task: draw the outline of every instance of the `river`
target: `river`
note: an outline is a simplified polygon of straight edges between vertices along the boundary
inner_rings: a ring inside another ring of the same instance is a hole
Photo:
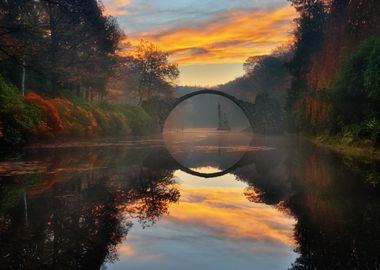
[[[301,138],[260,136],[247,133],[220,132],[201,130],[178,130],[154,137],[100,140],[25,149],[2,157],[0,161],[0,264],[2,269],[189,269],[234,269],[380,269],[380,166],[375,163],[347,158],[320,148]]]

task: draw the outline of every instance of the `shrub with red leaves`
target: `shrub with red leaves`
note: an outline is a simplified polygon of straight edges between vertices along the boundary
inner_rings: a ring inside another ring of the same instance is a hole
[[[61,116],[64,127],[63,135],[70,136],[92,136],[96,134],[98,127],[97,121],[92,113],[88,110],[78,105],[73,104],[71,101],[65,99],[59,98],[55,98],[50,101],[55,105]]]
[[[43,131],[47,129],[56,134],[64,130],[64,128],[62,120],[60,115],[58,111],[51,101],[45,99],[39,95],[34,92],[29,92],[25,97],[25,101],[28,102],[38,105],[42,109],[43,113],[41,120],[40,127],[41,125]]]

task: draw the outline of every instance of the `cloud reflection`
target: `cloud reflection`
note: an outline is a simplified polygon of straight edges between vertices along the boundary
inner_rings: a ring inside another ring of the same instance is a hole
[[[222,177],[210,180],[201,179],[179,171],[174,174],[180,183],[181,197],[179,203],[171,204],[168,215],[163,217],[155,226],[145,229],[135,226],[131,230],[125,243],[126,247],[120,247],[121,252],[120,263],[113,265],[109,265],[110,269],[123,269],[127,267],[142,269],[193,269],[228,269],[245,267],[254,265],[258,269],[283,269],[297,258],[293,252],[294,244],[292,237],[295,220],[283,212],[273,207],[262,204],[249,202],[243,193],[246,185],[236,181],[234,176],[230,174]],[[196,262],[190,258],[197,258]]]
[[[205,230],[213,237],[227,239],[234,241],[268,241],[289,246],[293,244],[291,233],[294,225],[294,219],[286,215],[275,208],[264,204],[260,204],[250,203],[244,196],[241,188],[195,187],[187,186],[183,186],[181,190],[181,203],[171,207],[169,219],[176,223],[180,222],[184,226],[196,226]],[[195,201],[194,198],[200,198]]]

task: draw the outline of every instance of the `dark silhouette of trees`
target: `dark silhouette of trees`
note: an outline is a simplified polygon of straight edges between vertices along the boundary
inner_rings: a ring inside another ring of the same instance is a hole
[[[376,37],[367,41],[359,49],[343,66],[341,74],[332,90],[331,97],[331,102],[332,108],[331,117],[334,121],[331,122],[331,130],[335,131],[344,130],[348,136],[353,136],[355,140],[359,138],[366,139],[371,139],[375,144],[380,144],[380,108],[379,110],[380,94],[379,82],[380,74],[380,67],[379,63],[380,57],[380,38]]]
[[[291,54],[286,48],[284,48],[270,55],[249,57],[245,62],[243,66],[245,71],[245,75],[223,85],[219,86],[220,90],[225,91],[241,99],[254,103],[255,103],[257,94],[265,94],[277,100],[282,107],[284,107],[287,93],[287,88],[289,87],[290,75],[286,65],[286,63]]]
[[[323,37],[326,20],[326,6],[323,0],[289,0],[298,12],[300,17],[295,20],[297,27],[295,33],[294,55],[292,60],[289,65],[293,75],[297,77],[304,75],[308,71],[311,56],[319,49],[323,40]]]
[[[254,165],[240,168],[234,172],[238,179],[247,183],[249,187],[244,190],[244,194],[250,202],[272,205],[297,219],[294,229],[295,251],[300,255],[289,269],[378,269],[380,264],[378,253],[380,246],[379,236],[380,226],[379,174],[380,166],[355,160],[348,161],[340,156],[325,151],[310,143],[303,141],[293,142],[287,146],[273,140],[266,140],[270,146],[276,147],[276,151],[253,152],[251,155]]]
[[[380,217],[379,212],[380,203],[378,186],[370,182],[371,175],[378,175],[379,167],[363,163],[359,161],[346,162],[342,157],[327,153],[313,145],[306,144],[301,151],[290,151],[289,155],[291,159],[288,164],[289,174],[289,182],[292,188],[292,195],[283,204],[297,220],[294,230],[294,236],[297,243],[296,250],[300,255],[290,269],[375,269],[380,267],[380,261],[377,254],[380,247],[378,238]],[[375,177],[377,182],[379,177]]]
[[[96,94],[100,96],[104,95],[106,83],[115,62],[114,56],[117,50],[122,34],[113,18],[105,16],[98,2],[94,0],[32,1],[0,1],[0,63],[1,73],[10,81],[21,88],[31,88],[47,92],[51,95],[57,95],[61,89],[69,89],[90,99]]]
[[[49,170],[55,171],[53,184],[46,188],[48,179],[53,173],[17,176],[5,178],[0,187],[1,200],[0,211],[0,264],[9,269],[34,269],[38,268],[49,269],[100,269],[103,264],[117,260],[117,247],[125,237],[133,225],[132,218],[137,218],[143,227],[154,225],[161,215],[167,214],[169,205],[179,200],[179,191],[175,184],[172,169],[156,168],[157,159],[163,158],[153,151],[153,157],[140,152],[131,154],[129,149],[125,151],[113,148],[88,151],[76,150],[55,154],[39,155],[48,165]],[[93,170],[67,175],[58,173],[62,169],[75,166],[89,168],[96,166],[106,166],[106,170]],[[142,155],[142,159],[136,159],[137,155]],[[57,157],[61,162],[57,163]]]
[[[297,130],[301,128],[299,125],[307,125],[307,122],[300,118],[299,114],[295,113],[293,109],[298,106],[297,102],[304,97],[308,90],[307,87],[306,76],[309,70],[311,58],[315,52],[317,52],[323,42],[327,8],[323,0],[289,0],[299,13],[299,17],[295,21],[297,26],[294,34],[295,36],[295,41],[293,51],[293,58],[288,64],[289,69],[293,77],[287,100],[287,109],[290,115],[288,123],[291,129]]]
[[[377,88],[377,65],[367,63],[371,58],[373,63],[378,62],[376,49],[368,48],[368,44],[380,34],[379,20],[380,2],[372,0],[341,0],[326,1],[316,0],[298,0],[291,1],[301,16],[297,21],[296,40],[294,47],[294,56],[288,65],[294,78],[288,96],[289,128],[294,131],[315,134],[327,134],[347,137],[349,141],[368,139],[377,144],[378,123],[376,110],[372,104],[377,100],[367,95]],[[364,53],[368,49],[372,54]],[[363,73],[362,69],[369,70]]]

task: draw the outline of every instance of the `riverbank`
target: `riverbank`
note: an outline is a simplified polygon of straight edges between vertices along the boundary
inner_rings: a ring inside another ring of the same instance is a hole
[[[130,135],[146,135],[154,133],[158,129],[155,124],[154,120],[141,106],[133,106],[126,104],[115,104],[105,101],[97,103],[92,103],[77,97],[75,98],[51,97],[33,92],[28,92],[25,96],[21,95],[20,90],[8,83],[0,76],[0,148],[16,147],[33,144],[66,140],[76,140],[109,137],[118,137]]]
[[[374,146],[373,142],[368,140],[358,141],[351,141],[347,142],[344,138],[340,137],[320,136],[316,137],[307,138],[316,145],[320,147],[328,149],[332,151],[346,156],[374,161],[380,161],[380,148]]]

